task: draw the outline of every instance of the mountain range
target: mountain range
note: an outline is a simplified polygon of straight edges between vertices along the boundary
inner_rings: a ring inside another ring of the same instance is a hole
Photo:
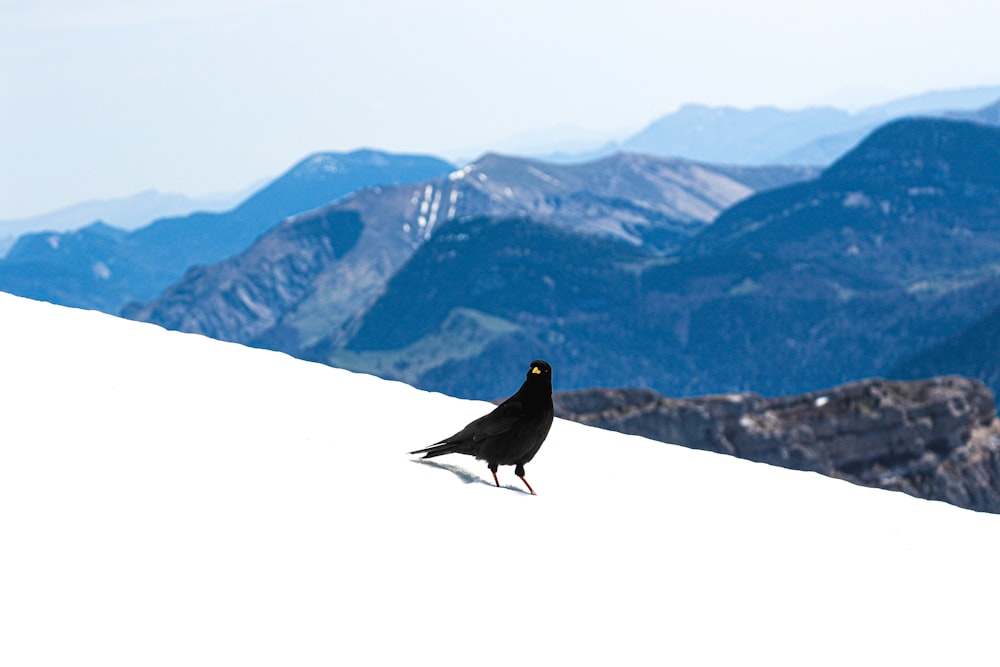
[[[17,236],[36,231],[67,231],[80,228],[90,222],[101,221],[112,226],[130,230],[144,226],[157,219],[165,217],[178,217],[198,211],[217,212],[232,209],[260,187],[255,187],[244,192],[193,197],[177,193],[159,191],[151,189],[128,196],[114,199],[85,201],[38,215],[16,219],[0,220],[0,234]]]
[[[449,172],[455,168],[445,161],[427,156],[397,155],[365,150],[346,154],[320,153],[308,157],[230,211],[218,213],[201,212],[160,219],[131,232],[98,222],[78,230],[62,233],[42,232],[21,236],[0,262],[0,290],[32,298],[115,313],[131,300],[152,298],[184,274],[190,266],[218,262],[248,247],[259,235],[288,216],[319,207],[360,188],[374,184],[418,181]]]
[[[1000,303],[1000,128],[952,119],[907,119],[886,124],[819,175],[742,169],[742,183],[712,167],[626,154],[571,168],[492,155],[441,180],[397,188],[373,188],[283,223],[242,254],[216,265],[194,270],[153,302],[129,306],[125,315],[174,328],[281,350],[316,361],[371,372],[455,395],[492,399],[506,389],[489,369],[542,355],[559,368],[563,389],[599,386],[648,386],[671,396],[750,390],[769,395],[804,392],[890,371],[912,356],[971,327]],[[765,188],[750,197],[751,181]]]
[[[763,193],[731,208],[684,249],[675,265],[665,268],[684,306],[673,308],[674,318],[698,329],[686,332],[689,388],[676,379],[673,391],[702,393],[751,389],[770,395],[796,393],[873,375],[888,374],[910,356],[969,327],[1000,303],[1000,287],[996,272],[1000,254],[1000,128],[947,120],[911,119],[885,125],[813,181]]]
[[[625,150],[715,163],[736,164],[803,164],[827,166],[855,146],[879,125],[907,116],[973,116],[981,113],[982,108],[1000,99],[1000,86],[979,87],[931,92],[902,98],[852,112],[830,106],[819,106],[793,110],[765,107],[742,109],[733,107],[689,104],[654,121],[644,128],[618,142],[608,142],[600,148],[581,154],[587,159],[619,150]],[[975,120],[997,123],[981,115]],[[559,160],[573,160],[573,156],[563,154]]]
[[[1000,296],[998,218],[1000,203],[997,104],[945,118],[912,118],[885,123],[822,172],[808,168],[721,166],[626,152],[573,166],[490,154],[461,169],[431,157],[366,152],[312,155],[232,211],[164,219],[132,232],[99,223],[75,232],[26,235],[0,264],[0,289],[54,302],[92,308],[381,375],[457,395],[491,399],[506,390],[489,368],[542,353],[562,369],[563,388],[647,386],[672,396],[751,390],[767,395],[799,393],[874,375],[902,377],[965,372],[999,390],[1000,372],[983,342],[994,338]]]
[[[252,192],[201,197],[190,197],[176,193],[165,193],[154,190],[148,190],[127,197],[83,202],[38,215],[18,219],[0,220],[0,259],[2,259],[20,236],[40,231],[61,232],[79,229],[93,222],[101,221],[111,226],[127,230],[140,228],[159,218],[183,216],[198,211],[208,212],[230,210]]]
[[[808,107],[797,111],[766,107],[744,110],[723,106],[689,105],[661,117],[635,133],[620,132],[621,140],[612,139],[610,134],[565,125],[530,131],[470,154],[477,156],[485,152],[532,156],[545,161],[579,163],[624,151],[638,152],[723,164],[762,163],[827,165],[859,141],[876,125],[907,115],[938,115],[1000,125],[1000,108],[982,109],[984,105],[1000,100],[1000,86],[987,86],[937,91],[901,98],[852,112],[833,106]],[[124,198],[88,201],[30,217],[0,220],[0,258],[18,237],[27,233],[73,231],[96,221],[127,230],[137,229],[161,218],[180,217],[198,211],[228,211],[271,179],[261,179],[259,184],[248,188],[244,192],[196,197],[148,190]],[[463,165],[474,160],[466,158],[455,162]],[[846,127],[851,136],[842,137]]]
[[[477,274],[428,281],[426,274],[412,280],[405,277],[429,260],[443,270],[449,262],[472,263],[477,270],[490,272],[498,252],[532,263],[538,257],[569,275],[592,275],[608,251],[636,258],[669,251],[708,225],[722,210],[758,190],[806,178],[816,173],[806,168],[719,167],[633,154],[620,154],[582,165],[557,165],[491,154],[443,178],[405,186],[368,188],[311,213],[294,217],[260,238],[250,249],[224,262],[191,271],[156,300],[126,307],[124,315],[172,328],[333,361],[326,355],[351,349],[344,346],[354,335],[369,336],[375,314],[383,311],[376,301],[394,298],[395,290],[415,290],[412,306],[429,294],[447,299],[487,289]],[[415,367],[445,363],[449,347],[462,359],[470,352],[447,343],[417,365],[406,351],[407,379],[414,379]],[[489,326],[497,317],[482,317],[461,309],[477,326]],[[523,251],[519,250],[521,228],[538,234]],[[574,264],[566,265],[576,243],[585,244]],[[395,320],[386,329],[414,332]],[[443,250],[444,257],[436,259],[440,244],[459,243]],[[527,276],[524,265],[513,268],[515,276]],[[531,285],[524,285],[524,299],[530,299]],[[478,314],[489,310],[471,306]],[[545,252],[554,243],[555,254]]]

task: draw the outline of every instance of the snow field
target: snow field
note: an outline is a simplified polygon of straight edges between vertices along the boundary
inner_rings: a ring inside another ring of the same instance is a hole
[[[1000,553],[1000,518],[833,480],[557,421],[527,475],[539,496],[526,495],[509,467],[500,468],[501,490],[494,487],[485,463],[456,455],[419,463],[405,453],[440,439],[492,408],[487,404],[460,400],[263,351],[0,294],[0,663],[7,665],[281,665],[434,663],[445,664],[783,664],[985,663],[993,658]],[[499,369],[517,390],[530,358],[523,369]]]

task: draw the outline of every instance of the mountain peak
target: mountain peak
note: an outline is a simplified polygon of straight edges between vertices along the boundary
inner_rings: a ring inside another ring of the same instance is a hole
[[[861,181],[869,187],[893,183],[907,186],[966,187],[970,184],[989,183],[995,186],[1000,185],[1000,128],[967,121],[914,117],[890,122],[874,131],[863,143],[836,162],[823,174],[822,179],[831,182]]]
[[[326,151],[313,153],[294,165],[286,175],[302,178],[313,178],[318,175],[331,174],[341,174],[366,170],[407,169],[423,168],[423,172],[428,172],[427,165],[434,163],[434,171],[439,171],[446,162],[430,156],[410,154],[397,154],[369,148],[362,148],[347,152]]]

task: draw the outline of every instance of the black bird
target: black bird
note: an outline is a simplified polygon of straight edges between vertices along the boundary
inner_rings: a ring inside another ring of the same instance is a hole
[[[498,488],[497,470],[499,465],[514,465],[516,474],[534,496],[534,491],[525,478],[524,465],[536,455],[548,433],[554,417],[552,398],[552,368],[546,361],[535,360],[531,364],[525,381],[517,392],[488,414],[470,423],[457,433],[427,448],[414,451],[409,454],[423,454],[425,459],[452,453],[471,455],[477,459],[486,461]]]

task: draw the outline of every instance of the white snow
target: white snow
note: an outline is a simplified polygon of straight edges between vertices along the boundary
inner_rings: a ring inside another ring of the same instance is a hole
[[[429,240],[438,217],[442,194],[442,190],[436,190],[434,193],[433,200],[430,207],[430,212],[427,221],[427,225],[424,232],[425,240]]]
[[[419,391],[407,386],[152,326],[0,294],[0,665],[534,665],[579,664],[768,665],[987,664],[995,658],[995,604],[999,596],[1000,518],[825,478],[560,422],[526,473],[539,496],[525,495],[510,468],[501,468],[502,489],[493,486],[484,463],[456,455],[421,464],[405,453],[445,437],[492,406]],[[516,390],[526,369],[497,368]]]
[[[422,230],[421,234],[425,240],[430,238],[435,223],[437,218],[441,197],[441,190],[436,191],[432,185],[428,184],[425,188],[423,194],[423,198],[420,203],[419,214],[417,219],[418,227]]]
[[[92,270],[95,276],[102,280],[106,280],[110,278],[112,273],[107,264],[101,261],[97,261],[92,266]]]
[[[309,165],[312,169],[330,173],[336,173],[341,171],[341,166],[338,161],[333,155],[321,154],[312,157],[309,162]]]
[[[528,166],[527,171],[547,183],[559,187],[563,185],[560,180],[552,176],[533,166]]]
[[[437,190],[430,184],[425,186],[422,198],[420,202],[417,220],[417,225],[421,231],[420,234],[425,240],[429,239],[431,235],[438,217],[442,196],[442,190]],[[415,204],[415,199],[410,201]]]
[[[450,173],[448,177],[450,181],[456,181],[464,179],[469,174],[476,169],[476,165],[470,164],[460,169]]]
[[[911,197],[924,196],[935,196],[939,197],[944,195],[944,191],[942,188],[931,186],[925,186],[921,187],[911,187],[907,189],[907,195]]]
[[[872,205],[872,200],[864,192],[858,191],[851,191],[846,194],[842,203],[843,208],[870,208]]]

